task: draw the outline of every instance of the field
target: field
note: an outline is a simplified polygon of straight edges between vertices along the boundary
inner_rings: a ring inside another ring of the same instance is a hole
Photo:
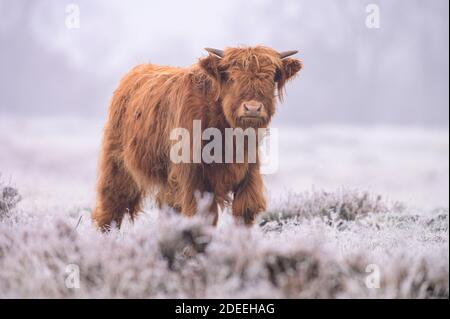
[[[0,298],[167,298],[432,298],[449,298],[449,129],[426,129],[406,127],[382,127],[320,126],[280,129],[279,172],[265,177],[270,206],[252,229],[235,227],[227,210],[222,212],[217,229],[207,226],[200,215],[192,219],[182,218],[170,211],[158,211],[148,199],[144,211],[134,223],[127,221],[122,229],[105,235],[98,232],[89,220],[95,197],[95,173],[101,136],[102,120],[34,118],[30,119],[0,118],[0,285]],[[201,204],[205,206],[209,198],[202,198]]]

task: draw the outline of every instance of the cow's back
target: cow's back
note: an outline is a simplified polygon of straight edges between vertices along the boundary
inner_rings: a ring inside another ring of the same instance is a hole
[[[182,97],[180,93],[180,88],[185,86],[187,75],[187,69],[146,64],[137,66],[133,69],[123,78],[114,94],[110,108],[110,113],[105,135],[114,141],[113,145],[114,151],[139,184],[151,184],[155,182],[162,182],[166,179],[170,150],[170,131],[175,125],[174,121],[177,117]],[[152,181],[147,180],[149,177]]]

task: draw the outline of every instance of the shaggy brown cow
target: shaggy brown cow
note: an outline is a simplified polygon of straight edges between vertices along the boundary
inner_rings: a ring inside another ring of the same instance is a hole
[[[215,224],[217,220],[218,208],[232,202],[233,216],[247,224],[252,224],[256,215],[266,209],[266,203],[259,163],[211,163],[173,163],[170,159],[170,149],[174,142],[169,138],[172,128],[185,128],[192,132],[193,120],[201,120],[202,129],[213,127],[223,132],[225,128],[250,127],[267,127],[275,111],[276,95],[281,101],[284,84],[302,68],[302,61],[288,57],[298,51],[280,53],[270,48],[258,46],[245,48],[205,49],[210,53],[188,69],[147,64],[137,66],[123,78],[113,96],[105,129],[99,173],[96,208],[93,213],[93,219],[102,230],[108,229],[113,223],[119,227],[125,213],[129,213],[132,219],[138,212],[144,196],[151,193],[160,207],[165,206],[171,207],[185,215],[192,216],[197,212],[196,194],[211,193],[213,199],[210,209]]]

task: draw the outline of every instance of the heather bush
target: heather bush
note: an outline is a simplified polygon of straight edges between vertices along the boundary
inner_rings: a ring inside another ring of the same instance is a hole
[[[0,297],[101,298],[359,298],[449,298],[448,210],[439,210],[424,214],[410,214],[405,210],[393,210],[391,205],[372,195],[339,190],[335,193],[313,192],[296,197],[292,193],[286,200],[273,203],[272,208],[290,216],[295,212],[298,218],[280,218],[252,228],[238,227],[232,223],[224,223],[215,228],[208,225],[201,216],[189,219],[166,211],[147,210],[132,224],[127,222],[120,231],[114,230],[107,234],[100,234],[91,223],[88,210],[81,209],[68,215],[51,213],[37,215],[30,211],[21,212],[27,217],[7,223],[0,223]],[[333,214],[327,215],[329,207],[347,207],[341,221],[347,226],[343,227],[329,221]],[[79,288],[68,287],[67,282],[72,264],[79,268]],[[367,281],[372,272],[371,264],[379,273],[379,288],[368,286]],[[281,222],[282,228],[268,226]]]
[[[271,222],[271,227],[280,227],[287,221],[297,221],[307,218],[319,218],[327,223],[342,226],[345,222],[357,220],[370,214],[391,213],[401,213],[404,209],[401,203],[383,200],[382,195],[375,195],[366,191],[352,190],[347,190],[342,188],[332,192],[321,190],[314,190],[301,193],[288,193],[286,197],[273,204],[266,213],[261,216],[260,223],[261,227]]]
[[[11,216],[12,211],[16,206],[21,199],[21,197],[18,191],[18,190],[13,187],[9,186],[6,186],[1,180],[1,174],[0,176],[0,221]]]

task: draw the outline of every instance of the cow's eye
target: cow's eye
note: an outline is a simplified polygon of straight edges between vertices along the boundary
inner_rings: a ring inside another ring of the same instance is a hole
[[[281,75],[281,70],[277,68],[277,69],[274,76],[274,81],[276,82],[280,81],[282,74]]]
[[[224,71],[221,72],[221,77],[222,81],[226,82],[230,79],[229,78],[228,72]]]

